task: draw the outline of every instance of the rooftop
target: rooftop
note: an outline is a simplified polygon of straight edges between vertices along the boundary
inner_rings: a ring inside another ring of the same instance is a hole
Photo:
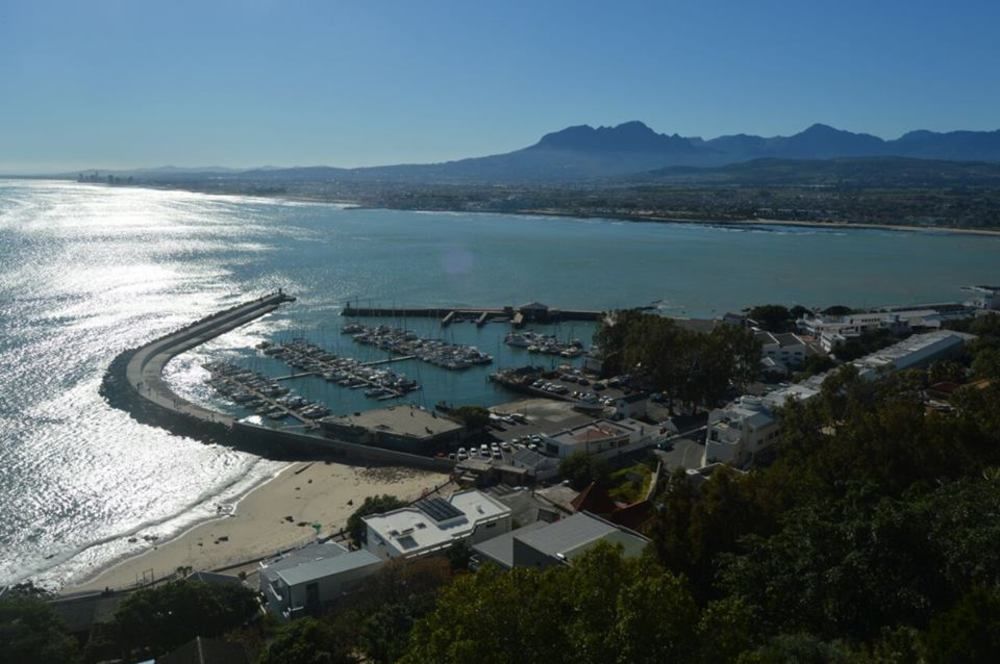
[[[450,419],[440,416],[435,412],[426,410],[412,405],[398,405],[345,416],[334,416],[326,417],[321,421],[344,426],[355,426],[374,431],[379,431],[417,438],[423,438],[461,430],[462,425]]]
[[[373,565],[381,564],[382,560],[365,550],[358,550],[340,555],[306,562],[278,571],[277,576],[283,580],[288,586],[294,586],[324,578],[343,572]]]
[[[611,439],[629,435],[633,430],[628,427],[605,420],[597,420],[548,436],[554,440],[569,444],[583,444]]]
[[[472,548],[475,552],[490,559],[507,568],[511,568],[514,564],[513,555],[513,541],[516,536],[544,528],[551,524],[541,521],[536,521],[518,529],[503,534],[491,539],[475,544]]]
[[[622,544],[626,556],[639,555],[649,541],[640,535],[619,528],[607,521],[584,512],[578,513],[539,529],[518,534],[517,539],[542,553],[561,560],[571,560],[584,552],[600,541],[607,541],[613,544]]]
[[[362,520],[385,541],[391,541],[394,546],[405,553],[416,553],[447,544],[470,535],[477,525],[497,520],[510,514],[510,508],[488,495],[476,490],[456,492],[446,501],[441,498],[419,501],[413,505],[382,514],[366,517]]]

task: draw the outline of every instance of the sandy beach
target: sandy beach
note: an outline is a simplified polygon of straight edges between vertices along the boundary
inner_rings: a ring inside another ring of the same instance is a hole
[[[182,565],[196,570],[212,570],[266,556],[283,549],[306,543],[316,537],[312,523],[321,524],[321,535],[329,535],[343,528],[350,514],[369,496],[387,493],[403,499],[414,499],[448,480],[445,474],[395,467],[363,468],[323,462],[292,463],[274,478],[251,491],[238,504],[233,514],[207,521],[168,541],[158,542],[147,551],[118,563],[80,584],[62,589],[63,593],[83,591],[127,588],[142,580],[158,579],[173,573]]]

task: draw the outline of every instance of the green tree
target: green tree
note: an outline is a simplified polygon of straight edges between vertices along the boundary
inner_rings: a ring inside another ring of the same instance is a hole
[[[995,589],[975,588],[966,594],[950,609],[935,617],[922,641],[926,661],[933,664],[959,662],[974,664],[981,663],[985,664],[1000,661],[1000,593]]]
[[[982,378],[1000,381],[1000,349],[992,348],[984,348],[976,354],[971,367],[974,374],[977,378]]]
[[[783,332],[788,330],[791,326],[794,320],[792,315],[786,306],[770,304],[768,305],[761,305],[750,308],[747,313],[748,317],[755,321],[764,329],[773,332]]]
[[[463,422],[470,431],[483,430],[490,422],[490,414],[489,410],[480,406],[465,405],[455,409],[451,414],[457,419]]]
[[[174,581],[158,587],[137,591],[122,602],[115,615],[115,625],[126,656],[137,649],[151,651],[154,655],[168,652],[197,636],[213,637],[243,625],[259,612],[259,604],[253,591],[241,585],[213,585],[192,581]]]
[[[260,657],[259,664],[353,664],[359,661],[351,654],[350,635],[344,633],[333,623],[306,617],[291,622],[281,627]]]
[[[77,642],[68,632],[65,625],[48,603],[38,598],[15,595],[0,599],[0,661],[15,663],[61,664],[81,661]]]
[[[406,502],[394,496],[387,494],[374,496],[366,497],[362,505],[355,510],[348,519],[347,524],[348,533],[352,541],[357,545],[364,545],[366,538],[366,526],[362,518],[374,514],[379,514],[401,508],[406,506]]]
[[[560,463],[560,473],[563,478],[569,480],[571,486],[577,490],[581,490],[593,482],[606,485],[610,477],[610,466],[606,459],[588,454],[583,451],[578,451],[565,458]]]

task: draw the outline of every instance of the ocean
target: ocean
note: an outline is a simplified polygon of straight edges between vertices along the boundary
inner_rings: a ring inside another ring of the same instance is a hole
[[[340,334],[340,309],[347,300],[374,306],[504,306],[539,300],[555,307],[590,309],[650,306],[675,316],[710,317],[762,303],[868,306],[962,300],[961,285],[1000,282],[1000,237],[868,229],[635,223],[612,220],[350,209],[343,206],[46,181],[0,180],[0,585],[30,579],[54,586],[80,580],[110,561],[142,549],[144,535],[168,537],[211,515],[275,473],[281,464],[140,425],[104,402],[98,392],[104,371],[117,354],[210,313],[282,286],[299,301],[174,360],[166,372],[177,390],[190,398],[238,413],[206,389],[203,362],[224,358],[275,376],[287,368],[253,350],[257,343],[302,337],[364,361],[385,356]],[[435,320],[383,320],[495,354],[494,366],[454,373],[413,362],[392,365],[423,384],[409,399],[431,406],[441,398],[456,403],[495,403],[512,398],[485,380],[491,368],[541,360],[501,344],[505,326],[462,323],[443,331]],[[337,413],[384,405],[317,379],[290,381],[297,394],[324,401]],[[593,325],[566,323],[545,331],[590,342]]]

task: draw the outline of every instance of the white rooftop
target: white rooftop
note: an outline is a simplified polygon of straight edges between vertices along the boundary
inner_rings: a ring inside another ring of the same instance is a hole
[[[382,514],[362,518],[372,531],[407,555],[416,554],[466,538],[480,525],[494,521],[509,515],[510,508],[484,493],[474,490],[456,492],[447,500],[439,498],[418,501],[412,505]]]

